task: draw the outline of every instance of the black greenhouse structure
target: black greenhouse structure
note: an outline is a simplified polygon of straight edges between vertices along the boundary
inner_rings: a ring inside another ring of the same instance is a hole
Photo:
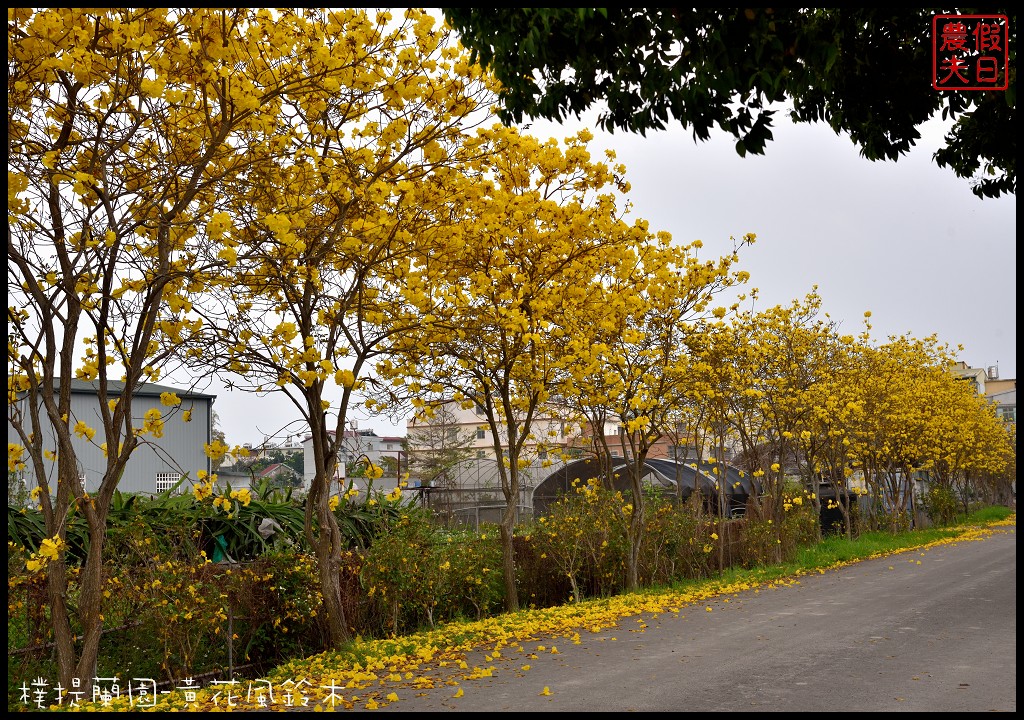
[[[759,495],[762,491],[761,485],[749,474],[729,465],[692,461],[677,461],[665,459],[647,459],[642,466],[641,483],[672,497],[679,497],[685,503],[697,492],[708,512],[729,517],[743,516],[750,495]],[[599,478],[607,488],[603,463],[595,457],[572,462],[558,469],[537,485],[533,493],[533,515],[537,517],[547,514],[550,508],[561,496],[573,491],[575,485]],[[611,457],[612,488],[624,492],[630,491],[629,468],[632,462],[618,457]]]

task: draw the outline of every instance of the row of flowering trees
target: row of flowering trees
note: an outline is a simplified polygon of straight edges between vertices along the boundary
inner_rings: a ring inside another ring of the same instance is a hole
[[[765,490],[763,514],[777,520],[782,517],[785,478],[798,474],[806,488],[831,487],[850,532],[850,485],[871,497],[869,521],[875,526],[887,523],[893,528],[910,507],[915,477],[927,477],[931,483],[965,495],[975,492],[994,500],[1005,499],[1015,471],[1015,426],[1001,421],[994,406],[952,371],[956,352],[932,337],[892,336],[879,343],[871,336],[870,312],[865,313],[864,328],[856,335],[843,333],[838,323],[821,312],[822,301],[815,288],[803,300],[757,312],[741,312],[729,322],[696,336],[700,344],[690,356],[689,386],[679,400],[679,427],[689,432],[703,455],[713,457],[727,445],[737,451],[744,469],[758,477]]]
[[[847,534],[855,527],[851,515],[857,495],[867,495],[867,524],[873,528],[905,528],[918,477],[954,496],[1007,501],[1015,472],[1015,425],[1002,422],[994,406],[952,371],[956,352],[933,337],[892,336],[880,342],[872,337],[869,311],[858,335],[848,334],[822,310],[822,300],[815,287],[804,299],[759,311],[718,307],[705,314],[703,305],[721,289],[718,281],[675,272],[662,279],[649,272],[618,315],[615,303],[608,303],[589,328],[579,325],[554,382],[562,408],[574,414],[582,429],[599,429],[590,435],[598,460],[624,456],[631,488],[628,525],[627,586],[637,588],[636,560],[643,546],[645,503],[641,485],[644,462],[653,443],[665,438],[692,461],[703,460],[722,467],[728,457],[755,478],[762,494],[751,498],[758,516],[782,528],[794,475],[809,492],[816,512],[821,513],[820,489],[829,490],[831,508],[841,511]],[[715,272],[709,264],[700,268],[728,287],[727,256]],[[619,426],[618,443],[610,448],[602,428],[609,423]],[[723,506],[727,480],[723,471],[716,484]],[[707,295],[692,300],[694,290]],[[737,272],[735,282],[747,279]]]
[[[305,533],[316,555],[327,628],[333,645],[351,637],[340,570],[345,545],[333,506],[339,495],[330,487],[351,404],[366,397],[377,412],[395,412],[409,402],[424,411],[449,400],[479,405],[504,462],[500,481],[508,509],[500,523],[507,607],[518,607],[512,526],[536,419],[554,405],[574,409],[575,419],[620,423],[634,464],[628,578],[634,587],[645,518],[639,468],[654,439],[685,427],[719,455],[735,437],[751,452],[766,452],[765,480],[773,512],[782,512],[780,463],[795,450],[813,472],[842,472],[857,461],[872,482],[931,463],[952,482],[1001,447],[965,398],[962,416],[945,411],[960,396],[902,384],[900,371],[941,384],[935,348],[905,338],[880,348],[839,337],[802,305],[750,315],[715,302],[749,278],[735,267],[749,234],[712,259],[701,258],[702,243],[679,245],[630,216],[624,167],[590,156],[586,131],[564,141],[537,139],[492,122],[494,83],[426,12],[409,8],[401,18],[354,9],[9,9],[9,422],[20,441],[9,444],[9,466],[30,468],[50,539],[47,586],[62,685],[90,685],[103,623],[103,551],[110,504],[129,456],[180,410],[172,400],[142,420],[131,411],[135,390],[183,366],[198,376],[220,373],[256,393],[280,392],[290,399],[313,436],[313,479],[305,507]],[[89,541],[74,611],[67,601],[68,572],[61,549],[70,512],[86,517]],[[78,476],[74,436],[104,448],[108,463],[97,490],[87,494]],[[923,392],[932,414],[977,425],[975,449],[950,445],[958,432],[932,428],[910,403]],[[73,417],[67,377],[92,381],[100,397],[101,417]],[[218,441],[207,448],[214,457],[230,449]],[[51,428],[57,448],[42,447]]]

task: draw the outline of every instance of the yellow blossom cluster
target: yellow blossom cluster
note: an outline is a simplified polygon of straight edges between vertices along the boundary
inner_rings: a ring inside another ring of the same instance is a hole
[[[211,497],[213,493],[213,482],[199,483],[193,487],[193,495],[197,501],[202,501],[209,497]]]
[[[26,568],[31,572],[36,572],[44,568],[52,561],[57,559],[61,552],[66,549],[66,544],[58,535],[51,538],[46,538],[41,541],[38,552],[32,553],[30,558],[26,562]]]
[[[163,435],[164,422],[162,418],[162,414],[160,410],[156,408],[151,408],[144,413],[143,425],[139,430],[140,434],[150,434],[155,438],[161,438]]]
[[[74,428],[74,432],[77,436],[82,437],[88,440],[92,440],[96,433],[95,430],[82,420],[78,420]]]
[[[161,404],[167,407],[175,407],[181,404],[181,401],[175,392],[163,392],[160,396]]]
[[[8,443],[8,465],[10,473],[18,472],[25,469],[26,466],[24,461],[25,451],[24,446],[16,443]]]

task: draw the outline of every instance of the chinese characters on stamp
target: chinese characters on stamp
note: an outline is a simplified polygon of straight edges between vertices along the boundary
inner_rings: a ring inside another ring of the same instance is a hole
[[[1009,37],[1008,18],[1004,15],[947,15],[937,14],[932,17],[932,85],[935,90],[953,91],[960,90],[1004,90],[1008,89]]]

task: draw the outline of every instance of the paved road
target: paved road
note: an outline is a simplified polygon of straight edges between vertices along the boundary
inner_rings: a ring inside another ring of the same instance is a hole
[[[724,596],[673,615],[625,619],[617,630],[583,634],[580,646],[557,640],[558,654],[537,651],[535,660],[504,650],[502,659],[485,662],[483,657],[470,658],[470,665],[495,666],[493,677],[459,681],[464,696],[454,699],[455,687],[399,691],[400,700],[378,711],[556,712],[667,711],[1007,711],[1016,711],[1016,529],[1010,526],[983,540],[946,545],[864,562],[800,580],[800,584]],[[537,650],[532,642],[524,652]]]

